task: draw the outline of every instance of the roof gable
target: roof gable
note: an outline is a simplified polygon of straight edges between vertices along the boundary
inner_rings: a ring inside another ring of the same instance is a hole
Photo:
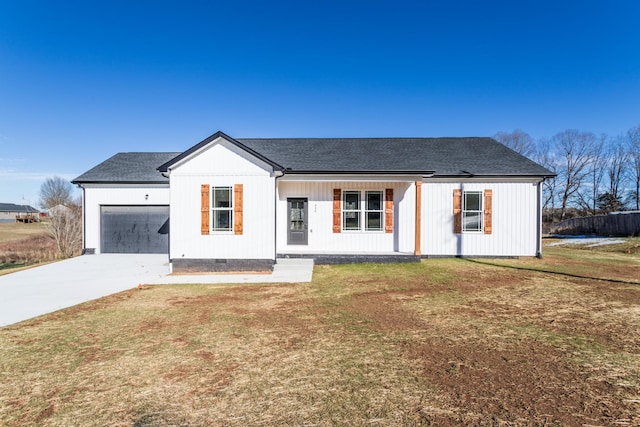
[[[176,165],[186,160],[204,150],[211,144],[217,143],[220,138],[221,138],[234,145],[251,155],[268,164],[276,169],[281,170],[284,168],[269,158],[245,145],[233,138],[220,131],[219,131],[212,135],[166,162],[159,166],[157,170],[161,172],[166,172]]]

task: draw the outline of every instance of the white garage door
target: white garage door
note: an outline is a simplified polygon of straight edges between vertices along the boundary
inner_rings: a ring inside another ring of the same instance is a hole
[[[168,253],[169,206],[101,206],[101,253]]]

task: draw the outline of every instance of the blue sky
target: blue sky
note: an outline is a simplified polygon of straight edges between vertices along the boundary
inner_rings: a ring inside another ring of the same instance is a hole
[[[519,128],[540,139],[570,128],[615,136],[640,123],[640,1],[413,1],[199,1],[22,1],[0,0],[0,202],[36,204],[41,183],[47,177],[56,175],[72,179],[119,151],[182,151],[220,129],[233,137],[486,136]]]

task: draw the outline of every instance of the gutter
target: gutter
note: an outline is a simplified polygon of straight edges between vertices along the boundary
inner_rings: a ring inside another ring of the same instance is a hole
[[[156,181],[149,181],[151,180],[143,181],[112,181],[114,180],[108,181],[79,181],[75,180],[70,183],[80,186],[84,184],[125,184],[129,185],[136,184],[136,185],[141,184],[168,184],[169,182],[168,180]]]
[[[427,176],[432,177],[435,173],[435,171],[426,171],[422,170],[418,171],[391,170],[389,171],[371,170],[351,171],[347,170],[343,171],[339,170],[291,170],[290,168],[286,168],[282,172],[292,175],[314,175],[312,174],[321,175],[414,175]]]
[[[274,225],[273,229],[274,235],[274,263],[277,263],[277,252],[278,254],[277,247],[278,239],[277,233],[278,227],[277,229],[278,218],[277,214],[278,190],[278,179],[285,175],[284,170],[274,170],[274,177],[275,175],[274,184]]]

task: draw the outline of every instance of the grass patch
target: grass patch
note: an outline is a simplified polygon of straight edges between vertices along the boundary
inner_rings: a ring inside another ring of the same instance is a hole
[[[504,266],[519,269],[562,274],[570,276],[612,281],[633,284],[640,284],[640,257],[634,252],[630,253],[628,248],[640,245],[640,238],[627,238],[624,244],[589,247],[571,245],[565,246],[546,246],[543,250],[543,259],[532,258],[512,259],[483,259],[469,260],[469,262],[480,263],[487,265]]]
[[[23,263],[0,263],[0,271],[7,269],[18,269],[27,265]]]
[[[206,425],[632,425],[640,424],[640,337],[640,286],[543,273],[564,263],[578,270],[575,249],[563,248],[542,260],[499,260],[511,263],[534,263],[541,272],[478,263],[460,259],[433,259],[414,264],[316,266],[312,284],[154,286],[122,293],[0,329],[0,419],[3,425],[127,425],[131,426]],[[621,258],[597,268],[604,276],[625,277],[636,267],[636,258]]]
[[[6,274],[35,265],[45,262],[49,262],[57,259],[57,249],[54,240],[49,236],[43,223],[0,223],[0,275]]]
[[[0,222],[0,243],[2,243],[19,240],[35,235],[45,234],[46,230],[45,223],[28,223],[6,222]]]

